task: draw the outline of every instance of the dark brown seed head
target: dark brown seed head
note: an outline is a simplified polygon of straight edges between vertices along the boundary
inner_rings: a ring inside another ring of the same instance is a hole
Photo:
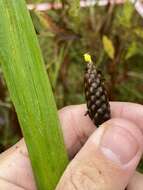
[[[96,126],[98,126],[109,119],[110,119],[110,107],[108,99],[106,90],[104,84],[102,73],[96,69],[92,62],[88,62],[86,66],[84,79],[85,87],[85,96],[86,98],[88,111],[87,112],[89,116],[93,121]]]

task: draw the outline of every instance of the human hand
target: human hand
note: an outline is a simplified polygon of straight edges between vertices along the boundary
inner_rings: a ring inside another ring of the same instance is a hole
[[[73,106],[66,107],[59,111],[60,118],[65,142],[70,158],[73,158],[65,171],[58,184],[56,190],[97,190],[123,190],[127,187],[128,190],[143,190],[143,175],[134,171],[142,155],[143,149],[143,106],[137,104],[116,102],[111,103],[112,118],[97,129],[95,127],[89,118],[84,116],[86,109],[85,105]],[[36,188],[28,155],[24,140],[21,140],[19,143],[0,155],[0,190],[36,190]]]

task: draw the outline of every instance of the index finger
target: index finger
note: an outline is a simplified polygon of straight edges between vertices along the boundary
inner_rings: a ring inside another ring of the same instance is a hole
[[[88,116],[84,116],[85,113],[87,108],[85,104],[81,104],[83,105],[68,106],[60,110],[59,113],[60,118],[61,122],[61,126],[62,126],[65,143],[68,150],[70,156],[73,157],[77,152],[83,145],[87,139],[96,128],[91,120]],[[111,117],[114,118],[121,118],[129,120],[139,126],[142,131],[143,131],[143,124],[142,126],[143,120],[143,106],[138,104],[125,102],[110,102],[111,110]]]
[[[132,121],[130,122],[134,122],[137,126],[139,126],[141,131],[143,132],[143,105],[138,104],[134,103],[126,102],[112,102],[110,103],[111,107],[111,114],[113,118],[118,117],[118,118],[122,118]]]

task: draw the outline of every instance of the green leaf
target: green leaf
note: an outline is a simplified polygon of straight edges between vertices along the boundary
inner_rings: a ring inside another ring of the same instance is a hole
[[[143,39],[143,32],[142,28],[136,28],[134,31],[137,36]]]
[[[134,8],[133,4],[128,0],[125,2],[127,3],[124,3],[123,7],[119,13],[118,12],[117,18],[117,22],[119,22],[119,24],[125,27],[130,27],[131,25],[132,17],[135,9]]]
[[[114,46],[112,42],[108,37],[104,35],[102,39],[103,45],[105,51],[111,59],[114,59],[115,51]]]
[[[23,133],[28,149],[38,189],[41,190],[51,190],[55,189],[56,185],[64,170],[68,162],[67,154],[65,148],[62,133],[55,103],[48,77],[46,72],[38,42],[35,33],[33,25],[24,0],[0,0],[0,5],[1,9],[0,14],[0,61],[12,101],[13,101]]]
[[[137,168],[137,171],[143,174],[143,159],[142,157]]]
[[[68,0],[69,8],[69,13],[71,17],[77,17],[79,12],[80,6],[80,0],[73,0],[75,1],[71,0]]]
[[[138,43],[133,41],[129,46],[126,54],[125,57],[126,60],[138,54],[139,55],[143,55],[142,47],[142,43],[141,45]]]
[[[136,42],[132,42],[128,48],[125,58],[125,59],[129,59],[130,58],[139,52],[138,50],[139,50]]]

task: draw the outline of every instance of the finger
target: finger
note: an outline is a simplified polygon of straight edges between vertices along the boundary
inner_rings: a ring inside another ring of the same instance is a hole
[[[65,143],[67,147],[68,151],[71,155],[75,154],[78,150],[84,143],[90,135],[95,129],[95,127],[93,123],[89,117],[85,115],[86,110],[86,106],[87,105],[83,104],[82,105],[70,106],[68,106],[60,110],[59,113],[62,128],[64,137]],[[110,102],[112,115],[112,118],[117,117],[119,117],[127,119],[134,122],[137,125],[142,129],[143,129],[142,122],[143,124],[143,106],[138,104],[125,102]],[[27,149],[23,150],[27,155]]]
[[[68,106],[60,110],[59,113],[62,128],[63,132],[64,138],[65,143],[70,157],[73,157],[83,145],[96,128],[95,127],[95,126],[91,120],[88,116],[85,116],[86,108],[86,104],[81,104],[83,105],[69,106]],[[112,118],[117,117],[119,117],[127,119],[135,123],[139,126],[142,131],[143,131],[143,125],[142,127],[143,119],[143,106],[138,104],[133,103],[121,102],[112,102],[110,103],[111,107]]]
[[[133,103],[125,102],[112,102],[110,103],[111,107],[111,113],[113,118],[116,117],[124,118],[129,120],[133,122],[138,126],[139,126],[143,133],[143,124],[142,126],[143,120],[143,105]]]
[[[30,162],[28,155],[27,149],[25,144],[24,140],[21,140],[15,145],[11,148],[6,151],[2,154],[0,156],[0,189],[7,190],[11,189],[20,190],[25,189],[32,190],[36,190],[36,187],[34,179]]]
[[[68,106],[64,108],[59,111],[60,120],[64,138],[65,144],[66,146],[70,157],[73,157],[77,152],[83,145],[96,128],[92,121],[91,120],[88,116],[85,116],[86,110],[86,105],[84,104],[80,105],[72,106]]]
[[[70,157],[72,157],[79,151],[82,146],[86,141],[91,134],[96,128],[91,120],[88,116],[84,116],[87,108],[85,104],[81,104],[83,105],[72,106],[68,106],[60,110],[60,118],[62,126],[65,143]],[[143,120],[143,106],[138,104],[125,102],[110,102],[111,110],[111,117],[114,118],[122,118],[127,119],[133,122],[143,131],[143,124],[142,126]]]
[[[126,102],[110,102],[111,110],[111,114],[112,118],[118,117],[127,119],[135,123],[143,130],[143,125],[142,127],[143,119],[143,105],[138,104],[134,103]],[[86,111],[86,105],[84,104],[81,105],[73,106],[68,106],[62,109],[61,111],[65,112],[63,111],[70,112],[66,114],[72,115],[68,117],[70,118],[74,117],[74,119],[76,122],[77,125],[79,120],[80,121],[84,127],[82,128],[85,128],[87,124],[87,122],[89,126],[91,123],[89,116],[85,117],[84,114]],[[84,124],[85,122],[85,126]],[[70,110],[71,109],[73,110]],[[64,113],[63,114],[64,116]],[[66,118],[65,119],[66,121]]]
[[[10,183],[8,181],[1,179],[0,180],[0,186],[1,190],[10,190],[8,189],[15,190],[25,190],[25,189],[17,185]]]
[[[57,190],[65,190],[88,189],[93,189],[120,190],[124,190],[129,182],[130,178],[131,178],[140,159],[142,154],[143,140],[143,136],[141,132],[136,125],[126,120],[120,119],[112,119],[108,121],[94,132],[80,151],[71,162],[67,168],[56,189]]]
[[[131,181],[128,186],[127,190],[142,190],[143,188],[143,174],[139,173],[140,172],[135,172],[135,173],[132,178]]]

